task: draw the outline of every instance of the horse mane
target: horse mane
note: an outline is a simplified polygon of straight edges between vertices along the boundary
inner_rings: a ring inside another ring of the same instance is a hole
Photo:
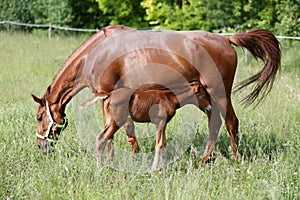
[[[69,66],[72,61],[74,61],[77,56],[81,53],[87,50],[91,50],[93,48],[88,48],[92,45],[96,46],[95,45],[99,43],[97,42],[102,40],[100,39],[105,39],[105,38],[110,36],[110,31],[114,32],[115,30],[119,31],[120,30],[135,30],[121,25],[112,25],[105,27],[101,28],[98,32],[94,34],[83,42],[80,46],[71,53],[63,64],[61,68],[59,69],[57,73],[53,79],[53,81],[56,80],[65,69],[68,65]]]

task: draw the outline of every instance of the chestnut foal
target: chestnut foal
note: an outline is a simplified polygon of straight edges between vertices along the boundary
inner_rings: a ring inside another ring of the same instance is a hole
[[[150,122],[156,124],[156,136],[155,155],[152,167],[152,171],[157,168],[158,163],[162,163],[164,167],[164,158],[166,142],[166,137],[165,132],[167,123],[172,119],[175,114],[177,109],[187,104],[192,104],[197,106],[204,112],[208,114],[211,108],[210,101],[210,97],[201,84],[197,81],[194,81],[185,85],[177,86],[173,89],[139,91],[135,91],[127,88],[120,88],[106,94],[98,94],[90,100],[81,106],[85,107],[99,99],[104,100],[103,112],[105,119],[104,130],[98,135],[96,143],[96,149],[99,161],[103,161],[102,155],[107,143],[108,145],[108,154],[113,155],[113,143],[112,143],[115,132],[127,122],[128,117],[129,115],[134,122]]]

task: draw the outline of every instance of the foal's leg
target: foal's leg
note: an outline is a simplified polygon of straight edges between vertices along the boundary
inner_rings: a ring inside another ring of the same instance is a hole
[[[128,137],[129,142],[131,143],[132,151],[134,153],[138,153],[139,151],[139,147],[135,134],[134,128],[134,124],[132,119],[128,118],[125,124],[124,125],[125,131]],[[99,101],[101,105],[103,115],[104,125],[107,117],[105,111],[104,106],[104,102],[101,98]],[[112,149],[112,156],[113,154],[113,140],[106,145],[108,145],[108,149]]]
[[[130,118],[129,117],[124,125],[125,131],[128,137],[128,140],[131,144],[133,154],[134,153],[138,153],[139,151],[139,146],[135,135],[134,124],[132,119]]]
[[[152,167],[152,171],[154,171],[156,170],[159,163],[161,163],[162,167],[167,167],[165,166],[166,148],[165,150],[166,144],[166,136],[165,132],[166,128],[166,121],[161,121],[157,124],[156,139],[155,154],[153,163]]]
[[[203,156],[203,161],[207,161],[210,157],[214,149],[215,145],[218,135],[220,128],[222,123],[219,110],[217,107],[217,106],[213,100],[211,102],[211,110],[207,113],[208,119],[209,134],[207,142]]]

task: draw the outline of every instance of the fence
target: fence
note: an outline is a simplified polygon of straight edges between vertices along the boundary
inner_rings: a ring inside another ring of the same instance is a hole
[[[48,37],[51,38],[52,36],[52,29],[64,30],[66,31],[85,32],[98,32],[99,29],[88,29],[76,28],[64,27],[55,25],[47,24],[35,24],[23,23],[11,21],[1,21],[0,24],[7,24],[7,31],[10,32],[11,30],[11,25],[23,26],[27,27],[40,28],[47,28],[48,30]],[[296,40],[300,40],[300,37],[286,36],[276,36],[277,38],[284,39]],[[245,50],[245,62],[247,62],[248,58],[248,52],[249,51]],[[221,35],[231,35],[234,33],[224,33]]]
[[[7,29],[9,33],[11,30],[11,25],[23,26],[27,27],[42,28],[47,28],[48,30],[48,35],[50,39],[52,35],[52,29],[55,29],[68,31],[83,32],[98,32],[99,29],[88,29],[76,28],[64,27],[55,25],[47,24],[33,24],[25,23],[10,21],[1,21],[0,24],[7,24]],[[300,40],[300,37],[286,36],[275,36],[278,38],[285,39]],[[231,35],[234,33],[225,33],[222,35]]]
[[[96,32],[99,30],[97,29],[88,29],[76,28],[64,27],[55,25],[47,24],[33,24],[25,23],[10,21],[1,21],[0,24],[7,24],[7,31],[10,32],[11,30],[11,25],[23,26],[25,27],[42,28],[47,28],[48,30],[48,37],[51,38],[52,36],[52,29],[64,30],[67,31],[84,32]]]

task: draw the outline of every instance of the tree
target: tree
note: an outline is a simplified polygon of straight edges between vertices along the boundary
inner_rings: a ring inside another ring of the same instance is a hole
[[[80,1],[74,0],[0,0],[0,20],[8,20],[29,23],[49,24],[82,28],[100,28],[110,24],[121,24],[136,28],[153,27],[157,26],[168,29],[177,30],[192,30],[199,29],[216,32],[233,32],[239,30],[247,30],[257,28],[263,28],[268,29],[278,34],[296,36],[300,36],[300,0],[234,0],[230,1],[210,0],[84,0]],[[23,27],[16,27],[19,29],[25,28]]]
[[[0,10],[0,21],[4,20],[5,21],[7,20],[20,22],[27,23],[32,23],[34,22],[34,18],[30,10],[31,8],[32,0],[21,0],[23,1],[15,0],[1,0],[0,5],[1,9]],[[23,27],[19,27],[15,29],[27,29],[29,28]]]
[[[98,3],[94,0],[86,0],[82,1],[74,0],[68,0],[69,5],[71,6],[73,15],[74,17],[72,21],[72,26],[74,27],[87,28],[95,29],[96,28],[100,28],[109,24],[109,19],[103,15],[103,14],[99,8]]]
[[[73,15],[71,6],[69,5],[67,0],[34,0],[32,4],[32,15],[34,16],[35,22],[35,23],[42,24],[50,24],[64,26],[68,26],[72,24],[72,21],[74,17]]]
[[[178,30],[187,29],[185,30],[196,29],[201,29],[211,31],[219,31],[222,29],[227,28],[231,26],[240,22],[239,20],[240,18],[239,12],[235,11],[233,5],[232,1],[222,1],[200,0],[165,1],[155,0],[144,0],[141,4],[146,11],[146,20],[148,20],[151,25]]]
[[[278,22],[275,25],[276,29],[279,34],[293,36],[300,36],[300,1],[296,0],[279,0],[279,2],[276,6]]]
[[[108,19],[110,25],[111,24],[121,24],[133,27],[140,27],[138,28],[144,27],[148,25],[145,21],[144,19],[145,13],[144,9],[140,6],[141,0],[113,0],[115,1],[107,0],[96,0],[97,3],[98,1],[99,8],[102,12],[104,16]]]

